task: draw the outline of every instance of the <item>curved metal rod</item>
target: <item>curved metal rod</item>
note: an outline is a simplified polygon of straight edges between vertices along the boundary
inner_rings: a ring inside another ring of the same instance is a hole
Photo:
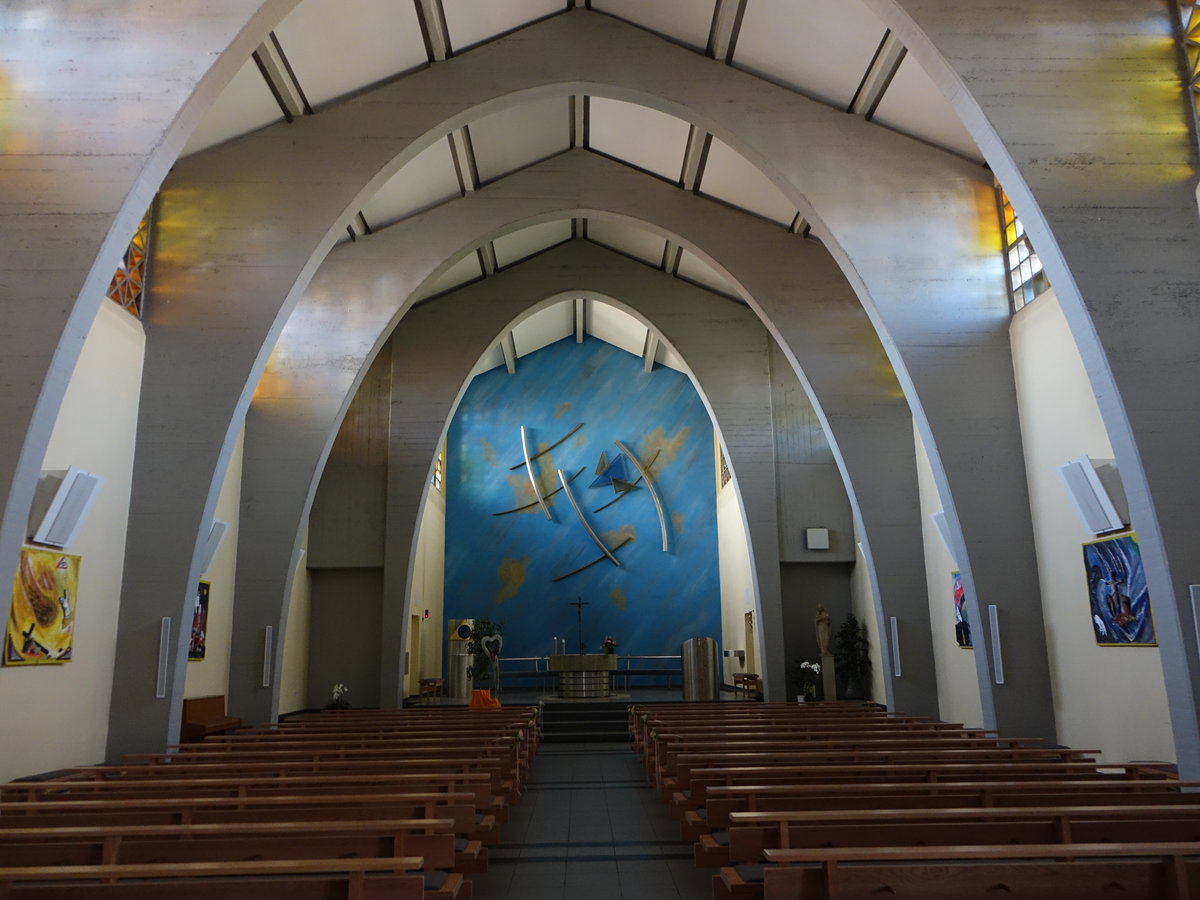
[[[527,455],[525,461],[510,466],[510,471],[514,471],[518,469],[523,465],[527,465],[530,460],[536,459],[545,454],[550,452],[560,445],[582,428],[584,423],[579,423],[560,439],[531,457]]]
[[[538,505],[536,500],[534,502],[514,508],[502,511],[492,513],[493,516],[498,516],[520,512],[531,508]],[[546,500],[549,500],[562,489],[561,486],[549,492],[544,495]],[[582,466],[580,469],[569,477],[568,481],[572,481],[587,468]]]
[[[612,553],[599,538],[585,518],[579,506],[570,489],[569,484],[562,470],[558,468],[557,473],[563,487],[563,491],[575,512],[580,522],[591,538],[613,565],[619,567],[620,563]]]
[[[520,428],[521,442],[527,470],[531,485],[538,503],[541,507],[547,519],[552,521],[552,516],[543,496],[542,495],[537,483],[528,449],[527,429],[523,424]]]
[[[594,559],[571,571],[552,578],[552,582],[557,582],[579,573],[604,560],[607,556],[601,555]],[[631,536],[627,536],[614,547],[612,552],[615,552],[628,543],[635,539]]]
[[[645,481],[647,488],[651,495],[655,505],[659,519],[662,538],[662,546],[663,552],[668,552],[668,534],[663,505],[645,467],[640,463],[635,455],[620,441],[614,441],[615,445],[627,456]]]
[[[593,510],[593,513],[597,513],[613,505],[627,495],[630,491],[626,491],[618,494],[611,500],[599,507]],[[662,451],[659,447],[650,461],[646,463],[647,470],[652,466]],[[631,484],[635,486],[643,480],[642,476],[641,475]]]

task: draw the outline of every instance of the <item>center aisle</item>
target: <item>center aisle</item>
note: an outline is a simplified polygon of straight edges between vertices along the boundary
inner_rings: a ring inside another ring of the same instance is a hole
[[[526,793],[511,809],[510,820],[500,828],[500,842],[489,847],[489,872],[470,876],[475,900],[710,900],[712,871],[694,867],[692,842],[681,841],[678,826],[645,778],[641,765],[628,747],[609,743],[577,744],[542,744],[533,760]]]

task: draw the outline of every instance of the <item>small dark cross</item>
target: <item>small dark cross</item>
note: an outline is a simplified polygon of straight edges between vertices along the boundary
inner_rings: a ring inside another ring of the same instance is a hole
[[[585,646],[583,638],[582,621],[582,607],[590,604],[590,602],[582,601],[582,598],[577,598],[577,601],[568,603],[577,607],[578,619],[579,649],[579,654],[582,655],[585,653]]]

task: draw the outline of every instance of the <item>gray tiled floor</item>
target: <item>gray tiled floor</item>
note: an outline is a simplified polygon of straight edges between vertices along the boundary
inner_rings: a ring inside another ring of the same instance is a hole
[[[680,841],[678,825],[650,787],[634,754],[623,744],[543,744],[534,761],[525,794],[512,809],[509,822],[501,827],[500,842],[490,848],[489,872],[471,876],[476,900],[709,900],[712,871],[694,868],[691,843]]]

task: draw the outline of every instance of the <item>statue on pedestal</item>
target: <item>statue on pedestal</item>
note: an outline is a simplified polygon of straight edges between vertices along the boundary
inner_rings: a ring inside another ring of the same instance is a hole
[[[831,617],[823,605],[818,604],[814,622],[816,637],[819,653],[823,657],[831,654]]]

